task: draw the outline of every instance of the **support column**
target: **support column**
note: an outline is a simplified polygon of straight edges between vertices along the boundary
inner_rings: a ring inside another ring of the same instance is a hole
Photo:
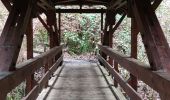
[[[29,59],[33,58],[33,26],[32,17],[29,22],[26,35],[27,41],[27,59]],[[34,74],[32,74],[32,75],[27,77],[26,82],[26,94],[29,93],[34,86],[35,85],[34,82],[35,82],[34,79]]]
[[[59,30],[58,28],[59,32],[58,31],[59,34],[59,46],[61,42],[61,13],[58,13],[58,24]]]
[[[137,38],[139,31],[138,31],[136,22],[134,18],[132,18],[131,21],[131,57],[137,59]],[[130,74],[130,79],[129,84],[133,87],[131,88],[135,88],[133,89],[137,91],[137,77],[133,76],[134,75]]]

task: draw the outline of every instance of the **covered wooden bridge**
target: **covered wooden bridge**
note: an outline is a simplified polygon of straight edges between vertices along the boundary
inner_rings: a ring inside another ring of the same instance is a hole
[[[0,39],[0,100],[5,100],[8,93],[22,82],[26,81],[26,94],[23,100],[45,99],[52,100],[121,100],[125,99],[142,100],[142,99],[137,92],[137,80],[141,80],[159,93],[161,100],[170,100],[170,51],[169,46],[160,25],[155,12],[162,0],[1,0],[8,11],[9,11],[9,15],[4,26]],[[63,57],[62,50],[64,46],[60,45],[61,35],[61,28],[60,30],[61,22],[61,13],[101,13],[101,28],[102,32],[101,37],[101,42],[98,46],[100,50],[97,56],[99,62],[95,63],[83,61],[70,61],[72,62],[63,61]],[[112,36],[126,15],[131,19],[131,56],[127,56],[112,50]],[[49,34],[50,42],[50,50],[40,55],[33,58],[33,24],[32,22],[33,18],[38,18],[43,26],[45,27]],[[150,64],[149,66],[137,60],[137,35],[140,31],[142,38]],[[27,37],[27,56],[28,60],[20,64],[16,64],[23,39],[25,33]],[[42,66],[44,66],[46,73],[39,82],[35,82],[33,76],[34,72]],[[126,69],[131,73],[129,81],[123,79],[119,73],[118,66],[119,65]],[[77,5],[81,7],[78,9],[56,9],[55,5]],[[102,5],[106,7],[106,9],[83,9],[83,5]],[[106,78],[109,73],[111,75],[114,85],[109,85],[110,80]],[[116,24],[115,17],[118,14],[123,15]],[[118,84],[125,92],[123,95],[117,88]],[[39,14],[45,13],[47,19],[43,20]],[[49,91],[41,92],[45,88],[50,88]],[[51,77],[55,80],[52,82],[48,82]],[[103,22],[103,14],[106,14],[106,18]],[[56,13],[58,13],[58,19],[56,19]]]

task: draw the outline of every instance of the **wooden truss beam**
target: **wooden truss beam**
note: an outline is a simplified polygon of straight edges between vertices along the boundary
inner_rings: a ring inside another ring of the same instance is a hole
[[[27,59],[32,59],[33,57],[33,19],[31,18],[28,24],[26,36],[27,42]],[[28,78],[26,80],[26,94],[29,93],[34,86],[35,85],[34,76],[34,72],[32,75],[28,76]]]
[[[4,5],[7,9],[9,12],[11,10],[12,6],[10,3],[10,0],[1,0]]]
[[[101,1],[87,0],[63,0],[65,1],[61,1],[55,2],[55,5],[106,5],[109,3]]]
[[[15,67],[18,56],[22,42],[24,34],[25,32],[26,34],[27,26],[31,17],[32,10],[34,6],[33,4],[36,4],[36,0],[30,0],[26,2],[26,1],[21,0],[17,0],[14,3],[7,20],[1,35],[0,40],[0,71],[10,71],[15,70]]]
[[[138,21],[137,23],[139,30],[141,33],[143,41],[148,57],[151,67],[152,70],[159,70],[164,68],[164,69],[169,71],[170,73],[170,51],[168,43],[165,37],[161,27],[154,11],[150,3],[150,1],[146,0],[138,1],[140,0],[134,0],[134,4],[132,4],[133,11],[135,19]]]
[[[56,13],[106,13],[106,9],[56,9]]]
[[[138,41],[137,43],[137,38],[139,31],[137,27],[137,24],[135,19],[133,17],[131,20],[131,57],[137,59],[137,47]],[[135,90],[137,91],[137,77],[136,77],[131,74],[130,75],[130,79],[129,83],[134,89]]]

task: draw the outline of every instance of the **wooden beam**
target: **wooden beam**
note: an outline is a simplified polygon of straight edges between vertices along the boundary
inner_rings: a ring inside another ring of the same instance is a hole
[[[138,44],[137,40],[138,36],[137,38],[139,32],[137,26],[136,20],[132,18],[131,21],[131,57],[137,59],[137,44]],[[136,77],[131,74],[130,75],[130,79],[129,83],[134,89],[135,90],[137,91],[137,77]]]
[[[131,58],[118,52],[111,50],[113,49],[106,46],[103,46],[99,45],[99,49],[106,54],[111,57],[115,60],[123,67],[129,71],[130,73],[136,77],[137,77],[145,83],[155,90],[159,93],[160,93],[161,97],[162,96],[166,98],[163,100],[168,100],[170,97],[170,90],[169,92],[170,84],[170,74],[161,70],[157,71],[152,71],[150,70],[150,66],[147,65],[133,58]]]
[[[2,2],[9,12],[10,12],[11,8],[12,10],[12,5],[10,4],[10,0],[1,0]]]
[[[106,9],[56,9],[56,13],[106,13]]]
[[[61,42],[61,13],[58,13],[58,25],[59,37],[59,45]]]
[[[123,14],[121,18],[119,20],[114,27],[113,29],[112,27],[111,33],[113,34],[115,32],[122,22],[126,15],[127,14]]]
[[[31,13],[34,6],[33,4],[35,3],[36,5],[36,1],[34,0],[30,0],[26,2],[21,0],[16,0],[16,2],[14,3],[7,20],[1,35],[0,40],[0,71],[12,71],[16,69],[15,67],[18,56],[20,49],[24,34],[25,32],[26,34],[27,27],[29,20],[31,17]]]
[[[101,13],[101,30],[103,30],[103,13]]]
[[[162,0],[155,0],[153,4],[152,3],[152,7],[155,11],[157,9],[160,4],[161,4]]]
[[[150,3],[151,2],[147,0],[137,1],[139,0],[134,0],[133,10],[134,14],[136,20],[138,20],[137,23],[139,29],[141,33],[144,44],[146,51],[151,67],[152,70],[158,70],[162,69],[166,70],[170,72],[170,51],[168,43],[165,37],[161,27],[154,11]]]
[[[109,63],[99,55],[98,54],[98,59],[104,64],[104,68],[105,66],[108,71],[109,69],[109,73],[111,73],[114,77],[114,78],[120,85],[127,94],[132,100],[142,100],[142,99],[136,91],[127,83],[125,81],[122,77]]]
[[[27,41],[27,59],[32,59],[33,57],[33,19],[31,18],[29,22],[26,35]],[[34,74],[33,74],[29,76],[28,77],[26,80],[26,94],[30,92],[28,91],[32,91],[31,90],[34,86],[35,82],[34,84],[35,80],[34,82]]]
[[[103,5],[105,6],[109,3],[101,1],[100,1],[86,0],[66,0],[62,1],[58,1],[53,4],[58,5]]]
[[[54,30],[51,30],[41,17],[41,16],[38,15],[37,17],[44,27],[49,33],[53,31]]]

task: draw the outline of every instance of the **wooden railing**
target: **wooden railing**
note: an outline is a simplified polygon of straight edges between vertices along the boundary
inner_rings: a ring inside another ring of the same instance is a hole
[[[47,70],[45,74],[42,78],[34,87],[28,94],[27,96],[22,99],[27,100],[34,100],[36,98],[43,88],[47,83],[51,75],[58,67],[61,62],[62,62],[63,58],[62,54],[61,54],[63,46],[64,45],[61,45],[53,48],[46,52],[32,59],[25,61],[25,62],[18,65],[17,66],[18,69],[16,71],[10,72],[0,72],[0,100],[5,100],[6,98],[7,93],[9,92],[16,87],[22,82],[26,80],[27,77],[32,75],[36,70],[44,66],[48,63],[52,63],[48,70]],[[59,55],[61,56],[58,56]]]
[[[132,75],[136,76],[139,80],[141,80],[155,90],[159,93],[162,100],[169,100],[170,96],[170,90],[169,92],[170,86],[170,74],[164,71],[151,71],[149,66],[145,64],[144,64],[136,59],[132,58],[131,58],[116,51],[113,51],[111,47],[99,45],[98,46],[101,52],[105,53],[105,54],[113,59],[122,67],[129,71]],[[98,55],[98,58],[101,63],[106,67],[110,74],[111,74],[115,77],[114,78],[124,90],[129,97],[133,100],[142,100],[142,99],[139,95],[121,76],[104,58],[100,55]]]

